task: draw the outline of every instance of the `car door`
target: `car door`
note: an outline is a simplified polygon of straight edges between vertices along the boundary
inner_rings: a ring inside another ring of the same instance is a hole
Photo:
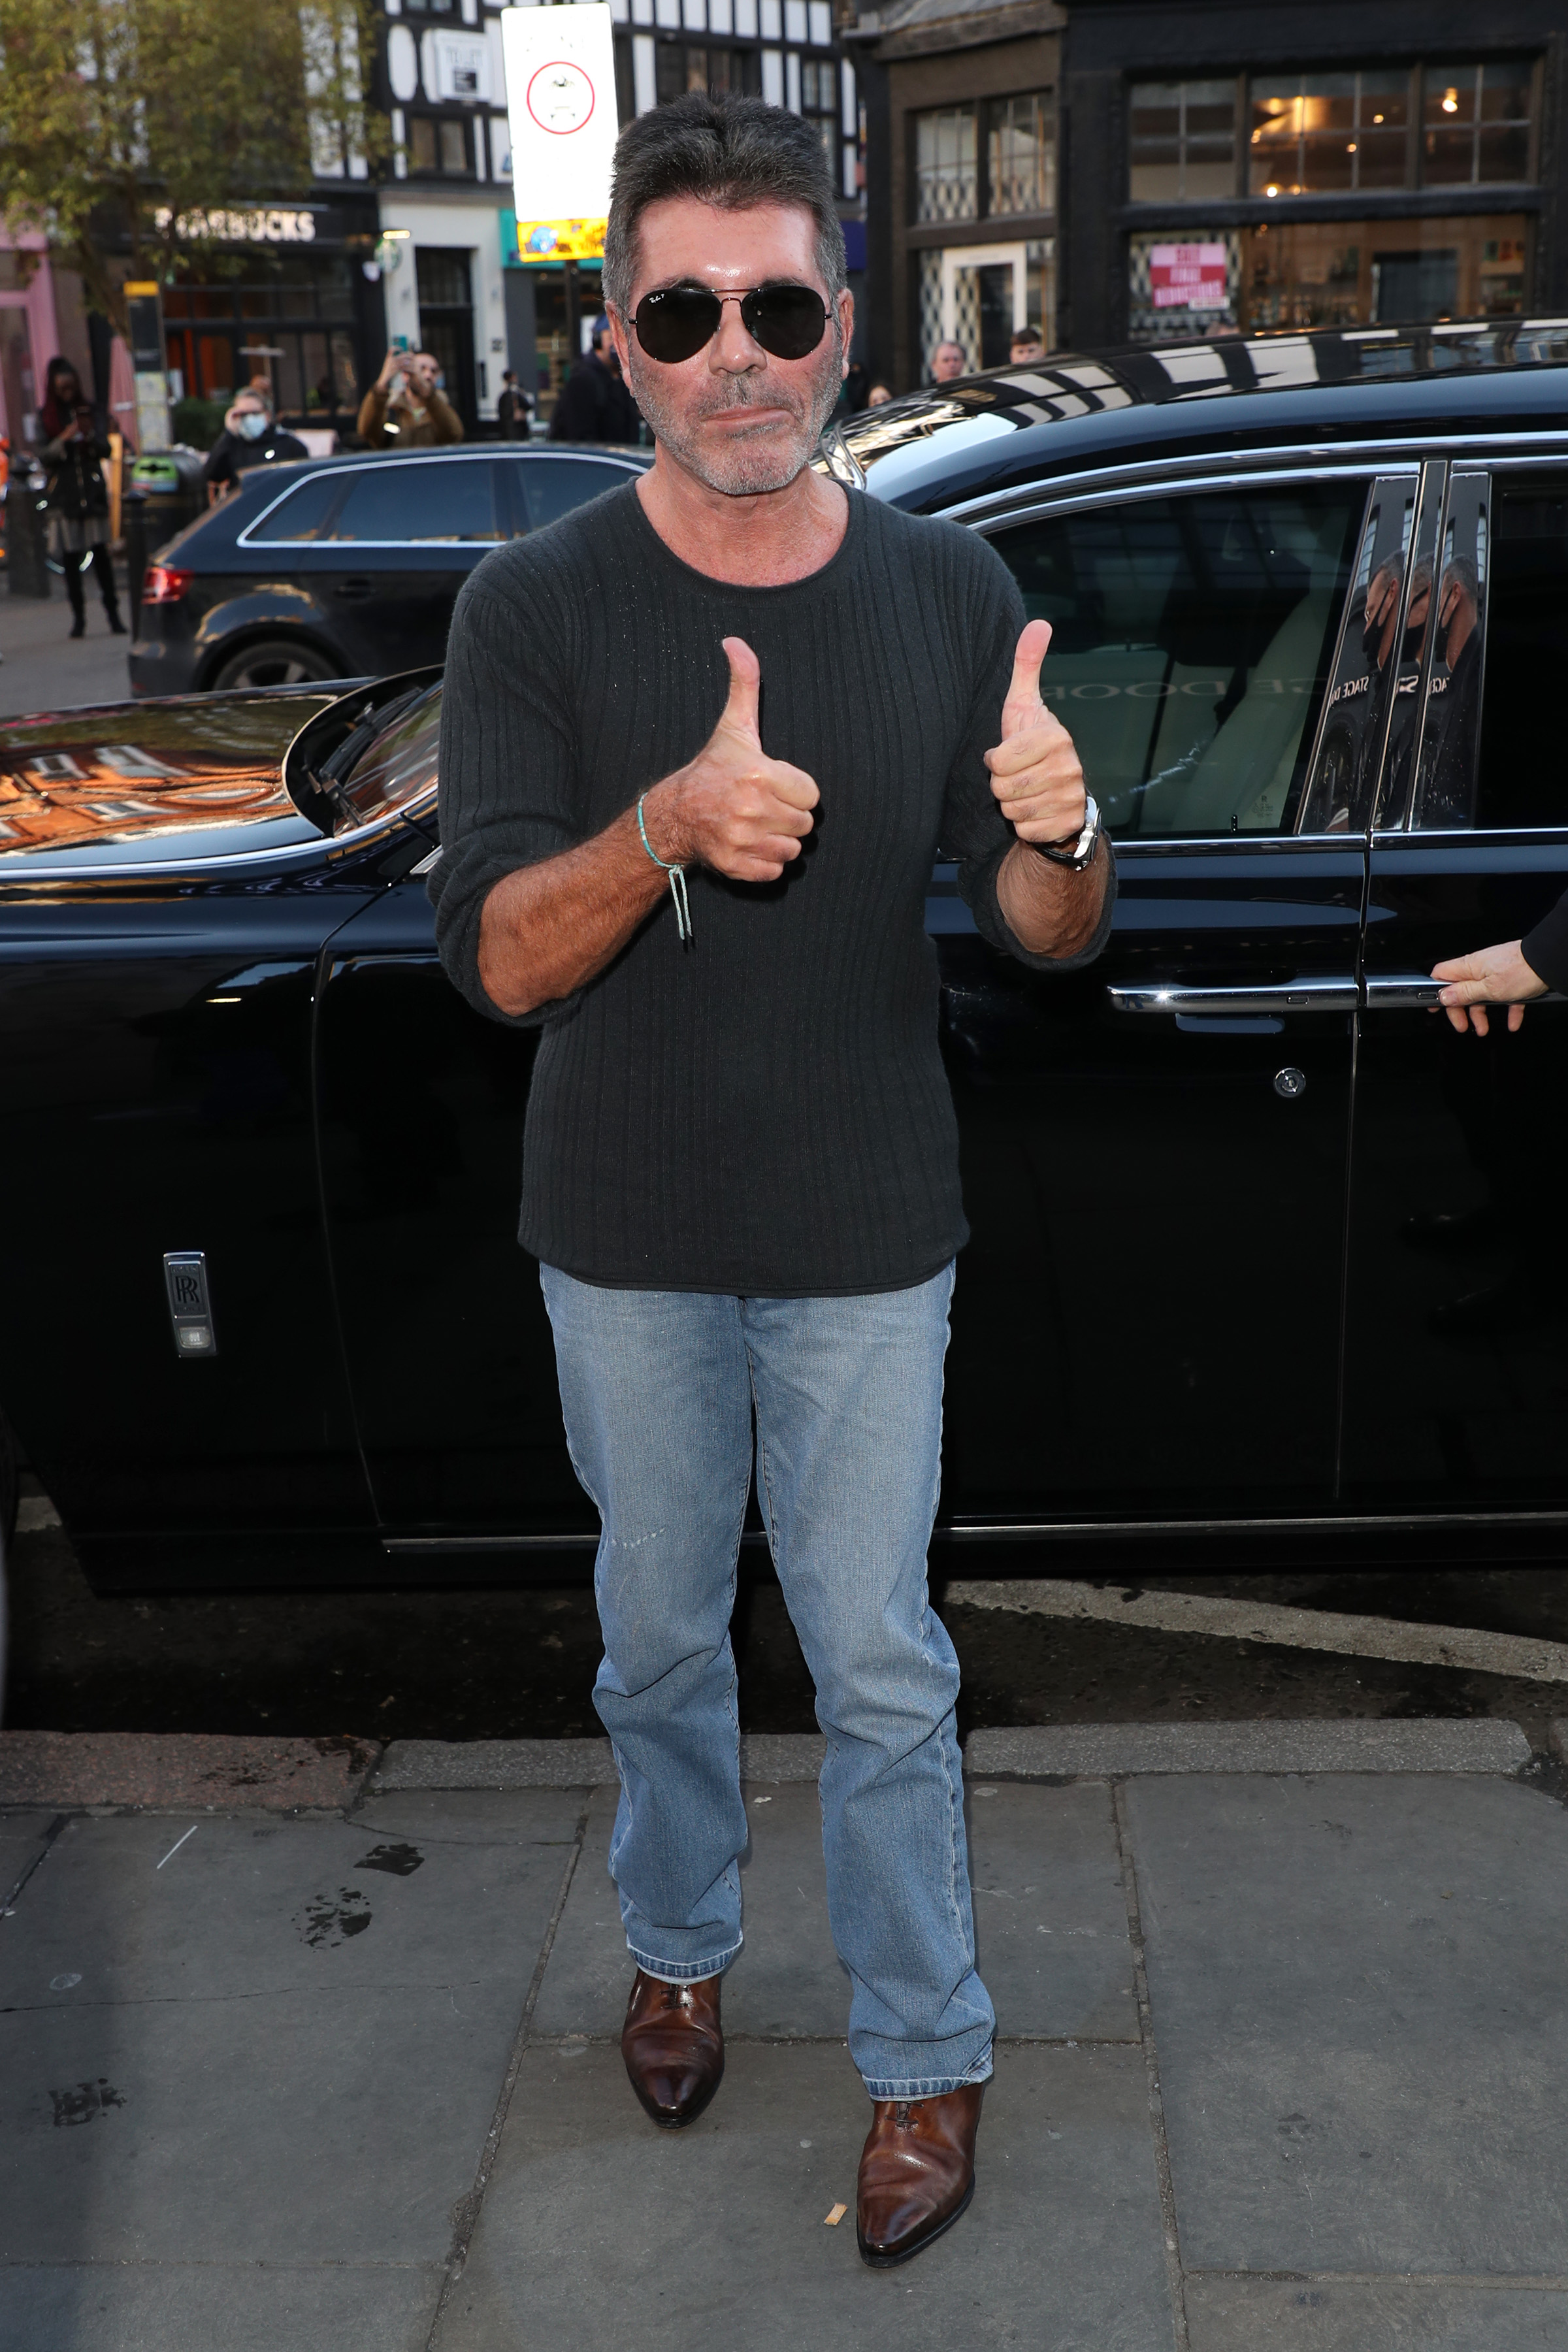
[[[1403,635],[1403,743],[1394,743],[1372,850],[1349,1255],[1344,1497],[1352,1508],[1467,1517],[1568,1507],[1568,1268],[1557,1206],[1568,1112],[1568,1003],[1532,1002],[1517,1034],[1494,1014],[1486,1037],[1459,1034],[1432,1007],[1434,961],[1525,935],[1568,884],[1568,793],[1554,687],[1568,663],[1568,460],[1430,468]]]
[[[954,895],[936,912],[947,1055],[959,1114],[970,1244],[960,1261],[948,1384],[943,1512],[959,1526],[1268,1517],[1324,1507],[1333,1495],[1346,1179],[1365,824],[1332,724],[1351,593],[1417,478],[1309,467],[1154,492],[1063,497],[987,522],[990,541],[1016,572],[1028,614],[1053,624],[1041,690],[1073,734],[1116,848],[1121,884],[1114,931],[1095,965],[1060,978],[1028,971],[985,949]]]
[[[494,458],[468,454],[401,457],[353,468],[346,491],[325,533],[310,556],[319,597],[331,610],[339,641],[355,669],[374,677],[443,660],[451,613],[458,591],[481,555],[508,534],[501,521]]]

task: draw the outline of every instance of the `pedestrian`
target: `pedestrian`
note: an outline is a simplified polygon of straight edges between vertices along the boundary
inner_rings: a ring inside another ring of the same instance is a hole
[[[1009,347],[1009,362],[1014,365],[1031,364],[1045,358],[1045,345],[1039,327],[1027,324],[1014,331]]]
[[[501,391],[498,397],[497,409],[498,425],[501,438],[526,439],[530,436],[530,404],[527,396],[518,385],[514,372],[509,369],[503,372]]]
[[[440,364],[432,353],[388,350],[377,378],[361,403],[356,431],[367,447],[401,449],[460,442],[465,437],[462,423],[439,386]]]
[[[932,381],[939,385],[962,378],[970,372],[967,357],[961,346],[954,341],[943,341],[938,344],[931,357],[931,367]]]
[[[49,552],[61,563],[73,617],[68,636],[80,639],[85,633],[84,571],[94,569],[110,634],[126,634],[120,614],[109,531],[109,495],[102,467],[110,454],[107,419],[101,408],[85,399],[75,366],[58,356],[49,362],[41,409]]]
[[[642,421],[636,401],[626,385],[605,317],[602,314],[592,322],[590,349],[572,370],[554,404],[548,434],[552,440],[587,443],[636,444],[639,439]]]
[[[540,1260],[571,1457],[603,1520],[595,1586],[605,1647],[595,1695],[622,1778],[609,1859],[636,1971],[621,2043],[634,2093],[655,2124],[679,2128],[701,2112],[723,2074],[721,1979],[742,1947],[739,1859],[746,1847],[730,1620],[752,1466],[779,1580],[813,1676],[826,1748],[821,1791],[831,1929],[850,1980],[849,2049],[874,2106],[857,2191],[860,2251],[878,2266],[907,2259],[967,2204],[994,2014],[975,1969],[951,1640],[930,1608],[925,1561],[939,1479],[942,1367],[956,1252],[966,1237],[924,899],[940,843],[985,941],[1036,971],[1061,972],[1094,957],[1109,927],[1115,876],[1070,739],[1037,693],[1048,627],[1025,620],[1012,575],[983,539],[847,488],[810,464],[840,385],[854,318],[835,193],[813,125],[759,99],[689,93],[628,122],[617,144],[604,272],[616,348],[657,446],[647,474],[486,559],[463,589],[451,626],[440,757],[441,854],[430,885],[444,968],[480,1013],[542,1032],[527,1113],[520,1240]]]
[[[868,408],[888,404],[893,396],[889,386],[879,380],[871,384],[868,392],[867,404]]]
[[[276,425],[271,413],[269,389],[264,383],[252,385],[237,395],[226,415],[224,427],[204,464],[203,478],[206,485],[209,507],[217,503],[238,485],[240,474],[259,464],[294,461],[309,457],[310,452],[302,442]]]

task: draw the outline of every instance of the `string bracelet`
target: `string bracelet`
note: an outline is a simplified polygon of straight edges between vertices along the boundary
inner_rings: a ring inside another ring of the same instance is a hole
[[[639,796],[637,805],[637,820],[642,845],[650,859],[669,877],[670,893],[675,905],[678,937],[683,944],[689,945],[693,937],[686,882],[686,869],[683,863],[664,861],[653,848],[647,831],[644,814],[645,793]]]

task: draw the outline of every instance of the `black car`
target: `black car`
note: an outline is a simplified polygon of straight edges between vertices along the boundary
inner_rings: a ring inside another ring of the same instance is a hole
[[[364,453],[249,469],[231,496],[159,549],[146,569],[129,663],[132,693],[151,696],[374,675],[442,658],[457,592],[476,563],[497,543],[539,528],[643,470],[652,460],[647,450],[498,443],[393,453]]]
[[[976,379],[858,419],[823,462],[879,492],[985,533],[1056,634],[1044,675],[1115,835],[1121,883],[1113,936],[1095,967],[1052,978],[994,954],[940,865],[928,900],[972,1229],[956,1290],[940,1539],[1025,1536],[1104,1562],[1154,1536],[1194,1559],[1246,1564],[1264,1533],[1334,1559],[1558,1547],[1568,1521],[1568,1276],[1557,1205],[1568,1100],[1568,1006],[1532,1003],[1518,1035],[1460,1036],[1430,1010],[1435,960],[1527,931],[1568,884],[1568,792],[1552,681],[1568,664],[1568,322],[1481,331],[1258,338],[1047,362]],[[0,1021],[7,1193],[0,1299],[0,1398],[100,1585],[512,1573],[531,1556],[593,1544],[595,1520],[566,1458],[537,1273],[515,1245],[521,1124],[535,1035],[477,1018],[441,974],[425,887],[436,841],[437,673],[340,693],[238,695],[117,708],[0,726]]]

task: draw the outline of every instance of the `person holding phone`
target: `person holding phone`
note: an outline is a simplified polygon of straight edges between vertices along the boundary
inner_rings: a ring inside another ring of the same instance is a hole
[[[46,467],[49,552],[61,562],[73,617],[69,635],[77,639],[85,635],[84,572],[94,570],[110,634],[123,634],[109,539],[109,495],[102,466],[110,454],[107,422],[102,410],[85,399],[76,368],[61,356],[49,362],[40,416],[45,440],[41,455]]]
[[[464,438],[463,424],[439,387],[440,364],[432,353],[389,349],[376,380],[361,403],[356,430],[367,447],[396,449],[457,443]]]

